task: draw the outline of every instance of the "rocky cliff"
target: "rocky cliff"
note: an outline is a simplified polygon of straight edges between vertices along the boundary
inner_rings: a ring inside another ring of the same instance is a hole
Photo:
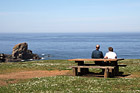
[[[41,58],[36,54],[35,54],[30,50],[28,50],[28,44],[26,43],[20,43],[16,45],[13,47],[12,55],[10,55],[4,54],[3,60],[5,60],[5,62],[14,61],[18,61],[27,60],[31,59],[29,60],[38,60]]]

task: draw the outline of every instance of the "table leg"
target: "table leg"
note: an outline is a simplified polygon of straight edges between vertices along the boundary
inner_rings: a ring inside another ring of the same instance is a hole
[[[114,70],[114,74],[117,75],[119,75],[119,68],[118,63],[119,62],[115,61],[110,64],[113,66],[115,66]]]
[[[81,74],[79,75],[83,75],[89,73],[89,69],[87,68],[79,68],[81,69],[77,71]],[[84,64],[85,66],[84,61],[75,61],[75,63],[78,63],[78,66],[84,66]]]
[[[119,75],[119,66],[116,66],[114,70],[115,70],[115,75]]]
[[[107,67],[104,72],[104,78],[108,78],[109,74],[109,69]]]
[[[109,69],[109,75],[110,77],[114,77],[114,69]]]
[[[77,68],[73,68],[73,76],[77,76],[78,75]]]

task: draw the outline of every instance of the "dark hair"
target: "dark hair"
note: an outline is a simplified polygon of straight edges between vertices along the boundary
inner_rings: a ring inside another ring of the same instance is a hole
[[[113,52],[113,48],[111,47],[109,47],[108,50]]]

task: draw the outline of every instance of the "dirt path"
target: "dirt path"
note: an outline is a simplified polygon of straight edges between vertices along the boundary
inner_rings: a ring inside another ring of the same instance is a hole
[[[35,71],[28,71],[20,72],[5,74],[0,74],[0,79],[25,79],[39,77],[44,77],[53,76],[60,75],[64,75],[70,70],[64,70],[58,71],[60,70],[48,71],[44,71],[39,70]]]
[[[6,85],[10,83],[16,83],[20,80],[23,79],[27,79],[41,77],[58,76],[56,75],[65,75],[70,71],[68,70],[64,70],[58,71],[60,70],[46,71],[38,70],[36,71],[31,71],[17,72],[6,74],[0,74],[0,86],[2,86]],[[10,78],[12,81],[9,81]]]

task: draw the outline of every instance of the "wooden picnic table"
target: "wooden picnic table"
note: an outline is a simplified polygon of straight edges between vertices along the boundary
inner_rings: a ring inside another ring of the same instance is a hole
[[[68,61],[76,61],[74,62],[79,64],[78,65],[73,67],[74,68],[74,72],[72,72],[76,75],[77,72],[75,72],[76,70],[76,68],[80,68],[79,73],[81,71],[82,74],[85,74],[89,72],[88,68],[96,68],[107,69],[105,68],[110,69],[111,69],[111,73],[112,71],[113,66],[114,68],[113,74],[116,75],[118,75],[119,71],[119,68],[118,61],[123,60],[125,59],[68,59]],[[86,64],[85,61],[92,62],[96,61],[97,62],[102,62],[100,61],[107,62],[110,64],[108,65],[102,66],[98,66],[94,64]]]

